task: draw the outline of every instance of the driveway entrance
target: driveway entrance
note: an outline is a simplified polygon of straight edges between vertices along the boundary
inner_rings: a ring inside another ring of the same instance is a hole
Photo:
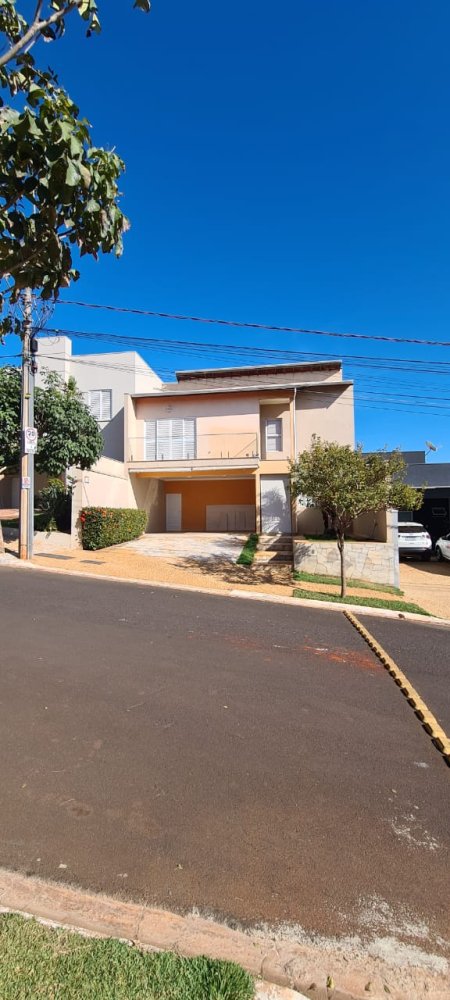
[[[178,562],[184,559],[195,560],[200,562],[210,560],[228,560],[232,562],[236,561],[248,536],[247,533],[228,534],[203,532],[199,533],[186,533],[160,534],[154,533],[145,535],[137,540],[127,543],[126,547],[142,555],[157,557],[173,562]]]

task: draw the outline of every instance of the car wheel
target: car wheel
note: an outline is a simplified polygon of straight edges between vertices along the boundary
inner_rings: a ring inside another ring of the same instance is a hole
[[[437,560],[439,561],[443,561],[443,556],[442,551],[439,546],[436,546],[436,551],[435,549]]]

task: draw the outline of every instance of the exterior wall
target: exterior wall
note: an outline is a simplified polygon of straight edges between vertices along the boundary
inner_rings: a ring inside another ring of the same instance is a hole
[[[135,476],[131,476],[130,479],[136,507],[147,511],[148,517],[146,532],[165,532],[165,497],[164,484],[161,480],[154,478],[142,478]]]
[[[355,441],[353,386],[340,389],[336,385],[336,392],[323,390],[311,391],[305,390],[298,393],[296,400],[296,414],[297,454],[310,448],[313,434],[320,437],[325,441],[331,441],[341,444],[347,444],[354,448]]]
[[[212,394],[204,397],[193,397],[185,396],[178,399],[159,398],[136,399],[134,415],[129,409],[128,430],[130,453],[128,458],[132,461],[144,461],[144,421],[148,419],[183,418],[196,418],[197,438],[197,457],[202,460],[233,457],[240,458],[250,457],[259,451],[259,399],[249,394],[216,395]]]
[[[260,453],[262,461],[288,460],[292,451],[290,408],[289,402],[276,404],[261,404],[260,409],[260,428],[261,446]],[[271,419],[281,419],[282,423],[282,447],[279,452],[266,452],[266,421]]]
[[[347,574],[348,578],[360,579],[369,582],[398,586],[399,582],[398,565],[398,553],[393,545],[379,542],[360,542],[346,541],[345,548],[345,555]],[[294,539],[294,570],[317,574],[340,576],[340,562],[338,549],[335,541],[325,541],[311,542]]]
[[[129,478],[122,463],[102,457],[92,470],[86,471],[75,468],[69,469],[69,475],[73,476],[76,480],[72,501],[72,536],[78,539],[78,519],[81,508],[87,506],[101,506],[117,508],[138,507],[136,502]]]
[[[76,355],[72,355],[72,344],[68,337],[39,337],[39,369],[35,384],[42,386],[45,369],[56,371],[67,381],[70,375],[74,377],[81,392],[86,392],[97,389],[111,389],[111,420],[98,422],[104,441],[104,456],[123,462],[124,454],[124,397],[127,393],[156,391],[163,384],[159,378],[139,355],[135,351]]]
[[[255,505],[255,479],[250,479],[194,480],[190,479],[183,481],[176,480],[164,483],[165,493],[182,493],[182,531],[206,531],[206,506],[211,505]]]
[[[399,587],[399,564],[397,524],[399,515],[395,509],[362,516],[353,523],[352,540],[346,540],[345,547],[346,568],[348,577]],[[336,541],[311,541],[300,539],[294,539],[294,568],[305,572],[340,576],[340,561]],[[320,511],[315,508],[304,509],[304,516],[309,515],[312,527],[305,528],[305,521],[302,528],[303,533],[308,534],[320,533],[323,529],[323,523]],[[373,541],[357,541],[358,535],[362,538],[373,538]]]

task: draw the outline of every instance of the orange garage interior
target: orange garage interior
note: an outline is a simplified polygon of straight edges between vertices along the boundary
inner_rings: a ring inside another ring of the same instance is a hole
[[[165,493],[176,493],[182,495],[182,531],[206,531],[206,506],[211,505],[255,505],[255,479],[241,479],[199,480],[173,481],[164,482]]]

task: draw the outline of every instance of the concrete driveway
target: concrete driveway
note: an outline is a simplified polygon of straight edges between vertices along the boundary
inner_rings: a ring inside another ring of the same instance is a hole
[[[405,594],[405,599],[415,602],[432,614],[445,618],[450,618],[450,561],[442,562],[416,562],[408,560],[400,562],[400,585]]]
[[[127,543],[126,548],[143,555],[158,557],[175,564],[185,559],[201,562],[211,560],[225,560],[235,563],[240,554],[248,536],[244,533],[233,534],[219,533],[195,533],[185,532],[181,533],[147,534],[133,542]]]

